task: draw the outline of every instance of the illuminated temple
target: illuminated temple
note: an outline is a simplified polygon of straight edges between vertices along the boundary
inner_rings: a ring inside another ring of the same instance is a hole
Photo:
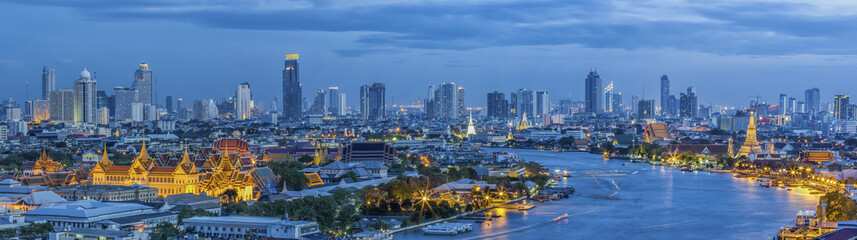
[[[219,197],[229,190],[235,190],[235,200],[245,201],[256,199],[258,194],[254,193],[253,163],[256,161],[250,152],[246,142],[239,139],[222,139],[217,141],[212,149],[204,149],[198,154],[197,159],[206,159],[202,162],[193,159],[186,149],[180,161],[164,161],[150,156],[144,142],[140,152],[135,158],[130,166],[115,166],[105,153],[92,171],[92,183],[99,185],[129,185],[138,184],[157,188],[159,197],[185,193],[204,194]]]
[[[759,154],[763,153],[761,146],[756,137],[756,118],[753,111],[750,112],[750,117],[747,131],[746,132],[746,139],[744,143],[741,147],[736,157],[744,156],[748,156],[751,154]]]

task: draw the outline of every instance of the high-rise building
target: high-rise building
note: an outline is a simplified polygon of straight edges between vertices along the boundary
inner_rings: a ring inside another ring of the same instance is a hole
[[[85,69],[81,73],[79,78],[74,85],[74,123],[77,124],[85,123],[94,124],[96,123],[97,108],[97,87],[96,80],[92,78],[90,72]]]
[[[518,97],[517,93],[513,92],[511,94],[510,92],[509,110],[509,117],[517,117],[518,111]]]
[[[799,102],[797,102],[795,110],[798,113],[807,113],[807,107],[805,103],[806,102],[801,101]]]
[[[114,119],[117,121],[125,121],[133,119],[133,104],[138,102],[138,90],[129,88],[117,87],[114,90]]]
[[[27,102],[26,107],[27,111],[26,112],[29,117],[28,121],[38,123],[42,121],[46,121],[50,119],[50,100],[32,100]]]
[[[340,116],[345,115],[345,101],[344,94],[340,93],[339,87],[329,87],[327,93],[327,114],[334,116]]]
[[[4,101],[3,106],[3,112],[5,116],[5,120],[12,122],[17,122],[23,120],[22,115],[22,113],[20,105],[10,97],[8,101]]]
[[[504,94],[497,91],[487,93],[487,107],[486,112],[488,117],[497,118],[503,118],[508,116],[508,102],[505,98]]]
[[[821,110],[820,107],[820,90],[817,88],[813,88],[805,91],[805,112],[808,113],[815,113]]]
[[[166,96],[165,105],[165,107],[168,113],[172,113],[174,112],[173,105],[174,102],[172,96]]]
[[[208,112],[209,112],[207,108],[209,104],[205,101],[203,100],[195,100],[193,103],[193,118],[196,119],[202,120],[204,119],[208,119]]]
[[[834,99],[834,118],[842,120],[846,120],[849,119],[849,112],[848,114],[849,104],[850,99],[849,95],[836,95]]]
[[[604,90],[604,98],[605,102],[604,107],[604,112],[611,112],[613,111],[612,107],[613,103],[612,99],[613,87],[613,82],[611,81]]]
[[[638,119],[649,119],[654,118],[655,104],[655,100],[653,99],[649,99],[651,100],[643,100],[639,101],[638,106],[638,110],[637,115]]]
[[[692,87],[688,87],[687,92],[681,94],[680,101],[680,116],[682,117],[693,118],[698,116],[698,109],[699,107],[698,102],[698,98],[695,94]]]
[[[792,97],[791,96],[788,100],[786,108],[786,112],[789,114],[792,114],[796,112],[797,110],[797,103],[796,98]]]
[[[381,119],[385,117],[386,112],[386,107],[385,94],[386,88],[383,83],[375,83],[368,87],[367,96],[367,104],[368,114],[366,114],[368,119]]]
[[[51,91],[50,102],[50,119],[53,121],[63,123],[74,123],[74,90],[68,89],[61,89],[57,90]]]
[[[370,86],[368,85],[364,85],[360,87],[359,97],[360,99],[360,104],[359,109],[361,116],[362,119],[368,119],[369,117],[369,90]]]
[[[600,77],[596,71],[590,71],[589,74],[585,80],[585,112],[594,113],[602,113],[604,109],[603,104],[602,85],[602,81]]]
[[[788,99],[786,94],[780,94],[779,97],[779,105],[777,106],[778,114],[782,115],[787,113],[787,101]]]
[[[106,107],[102,107],[97,109],[96,119],[95,124],[100,125],[108,125],[110,120],[110,113],[108,108]]]
[[[287,54],[284,64],[283,77],[283,116],[288,119],[300,119],[302,116],[302,103],[303,99],[302,94],[302,87],[299,78],[299,54]]]
[[[660,80],[660,97],[661,115],[668,115],[673,114],[669,111],[670,107],[669,105],[670,89],[670,81],[667,75],[662,75],[661,79]]]
[[[467,116],[467,113],[465,113],[466,108],[465,103],[465,92],[464,88],[460,87],[457,88],[456,96],[457,100],[456,102],[458,106],[457,107],[457,118],[463,118]]]
[[[535,111],[534,116],[540,118],[550,113],[550,107],[549,96],[547,92],[543,90],[542,91],[538,91],[536,92]]]
[[[517,100],[518,104],[517,111],[518,112],[517,117],[522,117],[523,114],[525,114],[529,117],[534,117],[535,99],[534,93],[532,90],[522,89],[524,88],[518,90],[517,96]]]
[[[312,115],[327,115],[327,99],[326,94],[322,89],[318,89],[312,105],[311,106],[308,111],[307,114]]]
[[[622,103],[622,92],[612,93],[612,110],[615,112],[624,112],[623,110],[624,106]]]
[[[50,92],[56,89],[56,80],[55,69],[44,66],[41,78],[42,82],[42,99],[49,99],[50,95]]]
[[[460,106],[458,102],[458,86],[454,83],[442,83],[437,87],[435,91],[434,96],[435,111],[433,117],[441,119],[457,119],[459,116],[459,108]]]
[[[239,84],[236,89],[235,99],[236,119],[246,120],[251,118],[252,96],[249,83],[245,82],[246,83]]]
[[[134,76],[134,81],[131,88],[138,90],[138,102],[146,104],[153,104],[153,91],[152,72],[149,68],[147,62],[142,62],[139,67],[135,72]]]
[[[670,116],[678,116],[679,101],[677,97],[674,95],[670,95],[667,100],[667,115]]]

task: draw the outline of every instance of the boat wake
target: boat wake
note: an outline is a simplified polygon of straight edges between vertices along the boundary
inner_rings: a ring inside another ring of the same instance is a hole
[[[670,228],[679,225],[694,222],[699,220],[697,219],[690,219],[692,220],[687,220],[673,223],[669,223],[645,227],[640,229],[642,231],[647,231],[663,229]]]
[[[564,214],[545,222],[532,224],[516,228],[511,229],[504,231],[490,234],[478,236],[467,238],[462,238],[462,240],[481,239],[494,237],[511,233],[525,230],[541,226],[545,226],[546,224],[559,221],[565,219],[569,217],[599,212],[600,210],[598,206],[597,206],[589,210],[583,212],[571,214]]]

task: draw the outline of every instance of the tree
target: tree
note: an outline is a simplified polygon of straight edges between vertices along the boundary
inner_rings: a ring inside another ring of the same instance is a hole
[[[341,179],[339,180],[349,178],[353,180],[351,181],[357,182],[358,178],[357,174],[353,171],[350,171],[339,178]]]
[[[304,163],[309,163],[313,161],[314,159],[313,157],[307,154],[302,154],[298,159],[299,162]]]
[[[22,226],[18,229],[19,231],[19,235],[21,236],[25,236],[37,234],[42,234],[49,233],[53,231],[53,226],[49,223],[31,223],[28,225]]]
[[[238,194],[236,190],[232,189],[228,189],[224,191],[221,196],[222,199],[224,199],[226,200],[222,202],[232,203],[230,202],[235,202],[238,198]]]
[[[558,143],[560,147],[565,149],[574,147],[575,145],[575,138],[571,136],[566,136],[568,137],[563,137],[558,140]]]
[[[838,192],[830,192],[820,197],[819,204],[817,207],[817,213],[825,212],[825,221],[848,221],[857,219],[857,204],[848,197]],[[827,203],[826,211],[822,211],[821,203]]]
[[[161,222],[155,227],[151,236],[151,239],[162,240],[164,240],[171,239],[179,234],[179,230],[176,226],[169,222]]]

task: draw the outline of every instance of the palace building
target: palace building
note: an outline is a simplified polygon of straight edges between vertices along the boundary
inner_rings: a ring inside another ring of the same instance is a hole
[[[92,171],[92,183],[98,185],[131,185],[138,184],[158,189],[158,197],[187,193],[202,194],[219,197],[223,195],[235,200],[245,201],[257,199],[258,195],[255,190],[256,184],[254,180],[254,167],[255,157],[249,152],[248,143],[239,139],[222,139],[215,142],[211,149],[204,149],[192,160],[191,156],[186,149],[180,161],[168,161],[158,160],[149,155],[144,141],[139,155],[135,158],[130,166],[115,166],[105,153]],[[206,159],[199,165],[199,159]]]

